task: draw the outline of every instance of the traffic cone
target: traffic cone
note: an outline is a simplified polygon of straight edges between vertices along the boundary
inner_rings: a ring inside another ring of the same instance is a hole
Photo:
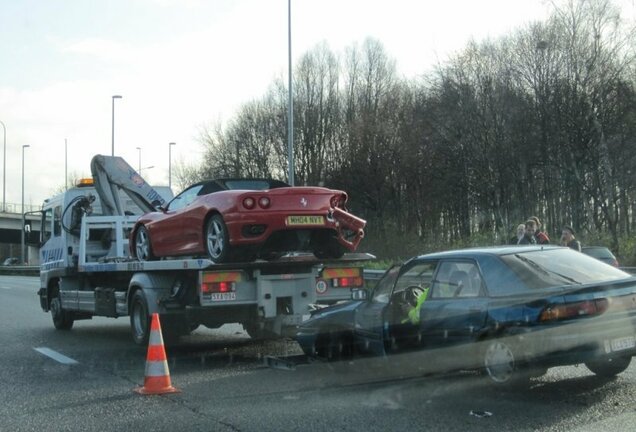
[[[171,383],[165,350],[162,336],[160,322],[158,313],[153,313],[152,318],[147,355],[144,386],[133,389],[139,394],[148,395],[152,395],[174,393],[180,392],[180,390],[173,387]]]

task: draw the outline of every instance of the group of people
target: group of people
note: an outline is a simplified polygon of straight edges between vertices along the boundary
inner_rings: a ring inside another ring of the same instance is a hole
[[[523,245],[538,244],[550,244],[550,239],[547,233],[541,230],[542,225],[538,217],[532,216],[523,224],[519,224],[516,230],[516,236],[511,239],[510,243],[513,244]],[[562,229],[561,241],[560,244],[581,252],[581,244],[575,237],[575,230],[570,226],[566,225]]]

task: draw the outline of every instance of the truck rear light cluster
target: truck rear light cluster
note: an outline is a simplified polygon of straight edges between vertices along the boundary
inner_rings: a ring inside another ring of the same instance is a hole
[[[271,204],[271,199],[265,196],[261,196],[258,200],[252,197],[247,197],[243,199],[243,207],[250,210],[255,208],[257,203],[260,208],[265,209],[269,208]]]
[[[339,278],[332,279],[332,283],[333,287],[349,288],[354,287],[363,287],[364,282],[362,277],[341,277]]]
[[[242,272],[204,272],[202,276],[201,285],[201,294],[220,293],[225,293],[234,292],[236,289],[236,283],[242,280]]]
[[[547,322],[561,320],[598,315],[604,313],[608,307],[608,301],[605,297],[599,299],[587,300],[579,302],[547,306],[542,312],[538,321]]]
[[[201,290],[203,294],[216,293],[226,293],[235,291],[236,287],[234,282],[213,282],[209,283],[202,283]]]

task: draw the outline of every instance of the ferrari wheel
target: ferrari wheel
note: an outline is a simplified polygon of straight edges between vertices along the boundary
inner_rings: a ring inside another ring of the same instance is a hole
[[[230,254],[229,236],[227,228],[221,216],[217,214],[215,214],[208,220],[205,231],[206,251],[211,260],[216,263],[222,263],[228,261]]]
[[[137,230],[135,237],[135,250],[136,258],[142,261],[150,261],[155,258],[152,252],[150,238],[149,234],[147,229],[142,225]]]

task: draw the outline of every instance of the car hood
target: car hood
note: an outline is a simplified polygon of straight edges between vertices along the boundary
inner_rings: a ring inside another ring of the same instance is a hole
[[[337,323],[352,322],[355,310],[359,307],[362,301],[349,301],[341,303],[321,309],[320,309],[313,313],[310,319],[303,323],[300,327],[314,327],[317,325],[322,325],[328,322]]]

